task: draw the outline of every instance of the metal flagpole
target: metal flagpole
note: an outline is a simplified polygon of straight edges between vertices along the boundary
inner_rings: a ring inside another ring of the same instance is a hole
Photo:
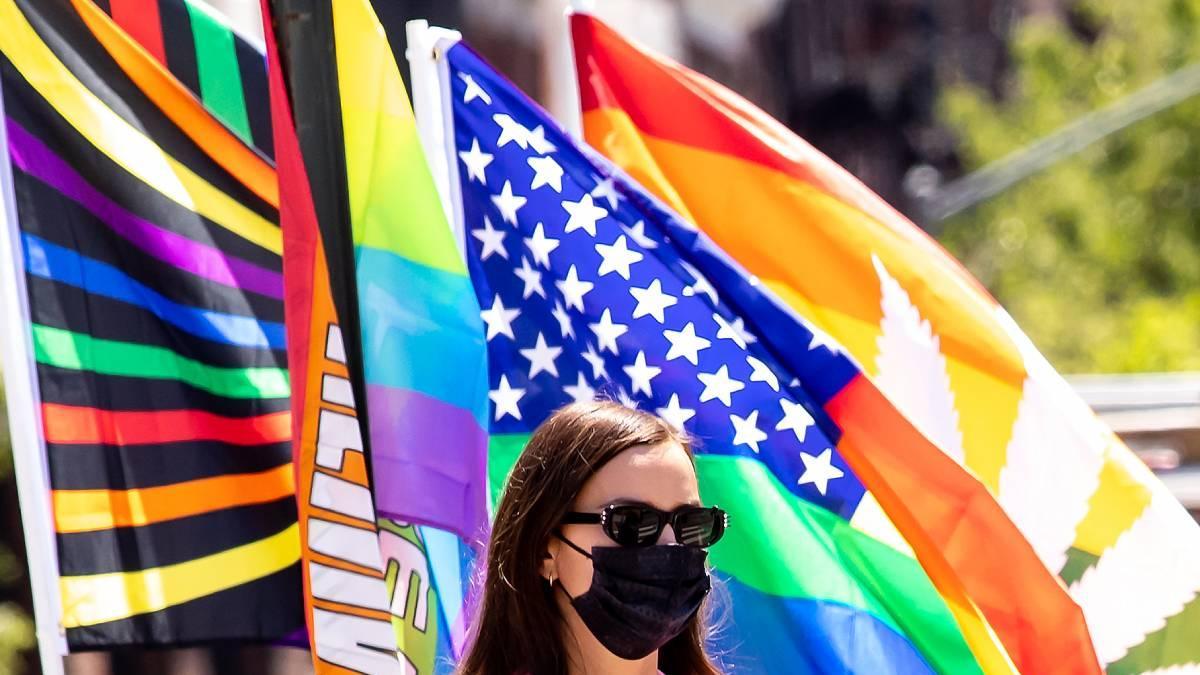
[[[60,614],[62,606],[58,582],[59,572],[52,514],[50,481],[42,429],[37,378],[35,374],[23,259],[21,253],[12,170],[5,125],[0,124],[0,264],[7,264],[7,271],[0,272],[0,337],[12,450],[29,570],[41,667],[44,675],[64,674],[63,656],[66,652],[66,640]],[[4,118],[3,90],[0,86],[0,119]]]

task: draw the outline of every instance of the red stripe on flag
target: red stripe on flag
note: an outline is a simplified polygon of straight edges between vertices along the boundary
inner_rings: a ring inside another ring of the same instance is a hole
[[[323,279],[327,281],[328,271],[321,246],[321,237],[309,180],[301,151],[292,113],[289,93],[286,85],[274,34],[268,29],[265,34],[268,57],[268,84],[270,93],[273,142],[276,152],[276,174],[281,197],[278,202],[284,251],[283,270],[285,285],[286,339],[290,380],[293,384],[291,399],[291,408],[295,422],[293,456],[298,458],[301,445],[301,435],[305,412],[308,408],[306,400],[310,352],[315,349],[324,350],[324,344],[311,344],[313,304],[317,284]],[[263,16],[269,16],[271,9],[268,0],[260,0]]]
[[[197,410],[135,411],[109,411],[96,408],[43,403],[42,410],[46,441],[51,443],[76,444],[136,445],[208,440],[246,446],[288,441],[291,437],[291,413],[286,411],[245,418],[232,418]]]
[[[639,50],[602,22],[586,14],[573,14],[570,22],[577,58],[581,108],[583,112],[600,108],[614,108],[624,111],[640,130],[655,137],[739,158],[795,175],[798,168],[777,153],[771,144],[808,146],[771,118],[722,94],[718,86],[706,77],[648,51]],[[796,177],[820,186],[822,177],[805,171]],[[673,111],[668,119],[660,114],[663,109]],[[737,118],[752,115],[756,118],[749,122]],[[714,107],[725,115],[713,115]],[[644,96],[645,91],[654,91],[653,96]]]
[[[922,565],[933,575],[939,567],[952,569],[970,598],[979,607],[1021,672],[1091,674],[1100,672],[1083,614],[1056,577],[1047,570],[1030,544],[983,485],[921,434],[891,403],[877,387],[860,373],[824,407],[844,433],[838,445],[854,472],[861,478],[912,545]],[[1050,630],[1055,638],[1044,639]]]
[[[161,63],[167,64],[158,0],[110,0],[111,16],[123,29]]]
[[[990,293],[936,241],[842,168],[782,124],[746,100],[703,75],[649,51],[639,49],[602,22],[586,14],[573,14],[570,18],[582,112],[607,108],[624,112],[640,132],[654,138],[742,160],[781,173],[808,184],[867,215],[906,238],[915,238],[944,256],[962,282],[976,290],[982,298],[992,299]]]

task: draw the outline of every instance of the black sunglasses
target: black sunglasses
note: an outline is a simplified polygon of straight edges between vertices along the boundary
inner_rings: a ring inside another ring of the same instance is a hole
[[[650,546],[656,543],[666,525],[670,524],[679,544],[696,547],[707,548],[721,539],[728,524],[728,513],[717,507],[683,506],[671,512],[665,512],[646,505],[625,504],[607,506],[599,513],[568,512],[561,524],[600,524],[606,535],[619,545],[634,547]]]

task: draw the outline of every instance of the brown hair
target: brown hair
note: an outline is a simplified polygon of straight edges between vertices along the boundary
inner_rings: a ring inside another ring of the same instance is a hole
[[[688,438],[655,416],[607,401],[570,404],[559,410],[538,427],[513,468],[498,507],[488,550],[481,606],[474,622],[473,639],[459,671],[462,675],[556,675],[567,671],[567,654],[561,639],[562,617],[549,585],[539,572],[549,540],[585,483],[606,463],[624,451],[637,446],[677,442],[691,455]],[[702,607],[681,633],[659,650],[659,669],[670,675],[719,675],[704,649],[706,610]]]

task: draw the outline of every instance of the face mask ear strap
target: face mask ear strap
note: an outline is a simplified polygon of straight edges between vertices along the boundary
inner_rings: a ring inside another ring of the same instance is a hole
[[[556,530],[553,534],[554,537],[560,540],[577,552],[589,559],[593,559],[593,556],[571,541],[562,535],[561,532]]]

